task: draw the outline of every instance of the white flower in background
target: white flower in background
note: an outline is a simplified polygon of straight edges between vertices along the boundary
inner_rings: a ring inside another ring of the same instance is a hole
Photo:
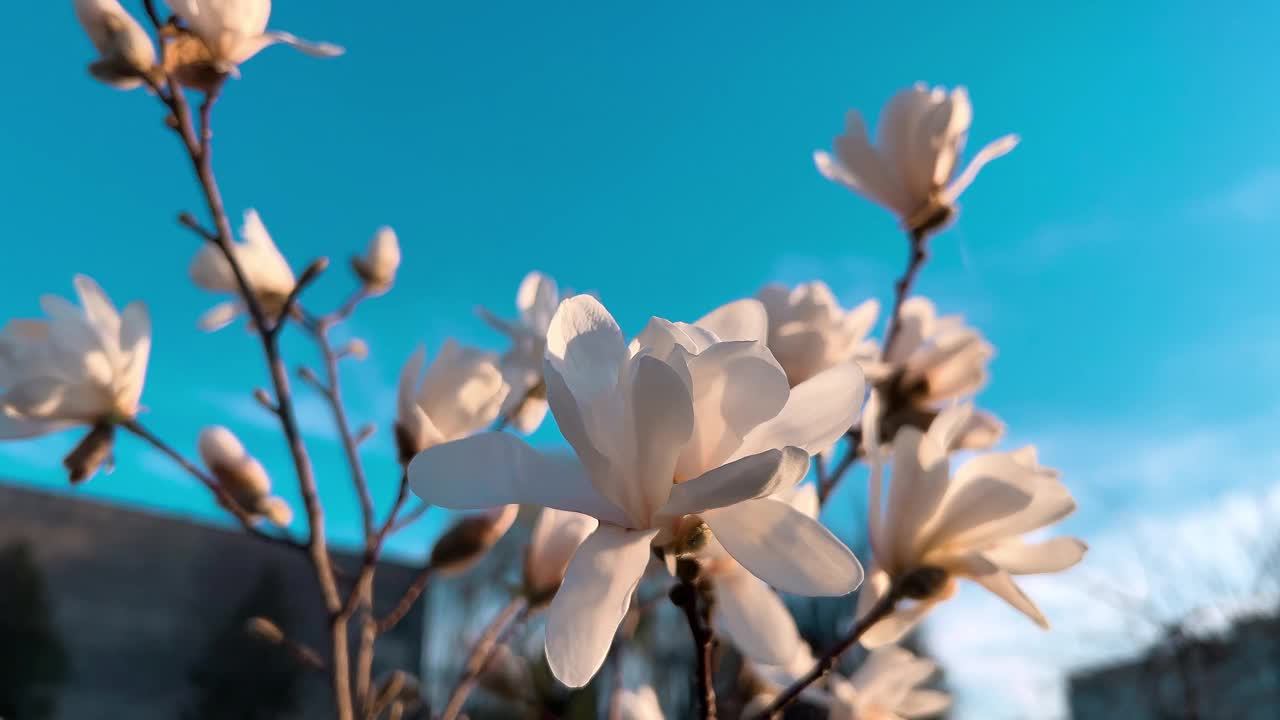
[[[151,345],[151,324],[146,306],[140,300],[129,304],[121,314],[100,287],[89,276],[76,275],[74,283],[82,308],[58,296],[46,295],[40,301],[48,320],[11,320],[0,335],[0,440],[35,437],[76,426],[108,425],[137,416]]]
[[[755,295],[765,306],[768,316],[768,346],[794,386],[837,364],[856,359],[862,366],[875,360],[879,353],[877,343],[867,337],[875,323],[880,304],[874,299],[868,300],[851,310],[845,312],[827,285],[819,280],[799,285],[793,289],[775,284],[764,287]]]
[[[792,392],[784,373],[760,342],[720,340],[711,329],[654,319],[629,347],[613,317],[593,297],[581,295],[562,302],[550,324],[544,372],[551,411],[581,464],[567,466],[537,452],[511,433],[488,433],[431,448],[414,459],[408,471],[412,488],[424,501],[447,508],[472,509],[519,502],[581,513],[596,518],[600,525],[577,550],[549,610],[545,646],[549,666],[560,682],[575,688],[586,684],[600,667],[651,555],[650,546],[671,544],[705,524],[728,553],[755,576],[784,591],[807,595],[844,595],[858,586],[862,570],[850,551],[818,522],[770,495],[799,483],[808,470],[809,454],[829,446],[852,422],[865,391],[862,374],[854,363],[834,367]],[[763,308],[752,300],[717,310],[710,324],[731,329],[749,315],[763,319]]]
[[[89,65],[89,72],[96,79],[118,89],[127,90],[140,86],[145,76],[154,70],[157,58],[156,50],[151,38],[139,22],[124,9],[118,0],[74,0],[74,7],[77,17],[101,57]]]
[[[896,94],[885,107],[879,122],[876,146],[871,144],[865,122],[858,111],[850,110],[847,115],[845,133],[834,139],[834,155],[819,151],[814,156],[818,170],[826,177],[896,213],[905,229],[921,234],[940,229],[954,216],[957,198],[972,182],[985,164],[1010,152],[1019,142],[1017,135],[1007,135],[987,145],[972,158],[966,168],[957,175],[958,162],[963,151],[972,117],[972,111],[967,93],[962,86],[951,91],[919,84]]]
[[[978,330],[967,325],[960,315],[938,317],[932,301],[915,295],[904,302],[900,313],[900,328],[882,362],[868,365],[866,369],[869,378],[880,393],[885,414],[880,435],[890,441],[898,428],[905,425],[926,428],[941,408],[977,393],[988,381],[988,365],[995,351]],[[988,449],[996,444],[1005,431],[1003,423],[988,413],[973,410],[967,417],[962,430],[951,433],[949,450],[966,449]]]
[[[1058,480],[1058,472],[1039,466],[1033,446],[1012,452],[982,454],[964,463],[952,475],[946,447],[967,408],[959,407],[943,411],[924,433],[913,427],[900,428],[891,444],[891,477],[886,501],[883,494],[884,458],[875,431],[877,423],[868,423],[871,473],[868,501],[869,531],[874,565],[859,601],[861,615],[897,581],[904,582],[905,596],[915,601],[872,626],[861,641],[869,647],[895,641],[916,624],[935,604],[954,595],[958,578],[967,578],[983,586],[1046,629],[1048,621],[1012,579],[1016,575],[1060,572],[1080,562],[1087,547],[1077,538],[1061,537],[1029,544],[1019,537],[1053,524],[1073,512],[1076,505],[1066,487]],[[880,400],[875,392],[868,402],[868,415],[877,412]]]
[[[271,494],[271,483],[268,473],[258,460],[249,454],[239,439],[227,428],[220,426],[212,426],[202,430],[198,436],[197,449],[202,461],[222,487],[226,489],[236,504],[251,515],[264,517],[277,526],[288,527],[293,517],[292,509],[286,501]]]
[[[246,214],[241,232],[243,242],[233,243],[233,253],[259,303],[269,317],[274,318],[280,313],[296,282],[293,272],[273,241],[256,211],[250,209]],[[207,242],[198,251],[189,269],[190,277],[197,286],[208,291],[233,294],[238,299],[217,305],[202,316],[198,322],[200,329],[213,332],[228,325],[239,315],[247,311],[233,269],[220,249],[213,243]]]
[[[597,529],[598,521],[594,518],[583,514],[548,508],[542,509],[538,520],[534,527],[524,562],[524,590],[532,605],[548,601],[560,586],[574,553],[585,539]]]
[[[830,720],[912,720],[934,717],[946,711],[951,706],[951,699],[946,693],[921,687],[938,670],[934,662],[916,656],[906,649],[890,646],[873,650],[849,679],[835,675],[828,676],[825,689],[813,686],[805,690],[801,697],[827,709]],[[787,665],[775,667],[757,667],[758,673],[769,688],[761,702],[767,702],[777,692],[810,670],[817,663],[808,647],[803,645]]]
[[[728,554],[713,536],[699,555],[704,564],[704,575],[712,584],[715,596],[713,623],[742,653],[755,662],[772,665],[784,665],[804,646],[791,613],[778,595],[765,583],[750,573]],[[816,520],[820,507],[815,485],[807,484],[787,489],[772,496],[776,500],[787,503],[805,515]]]
[[[167,0],[168,4],[187,26],[203,43],[208,52],[213,69],[220,74],[235,74],[238,66],[272,44],[284,43],[314,57],[334,57],[345,52],[341,47],[327,43],[311,43],[284,32],[266,30],[271,12],[271,0]]]
[[[515,322],[505,321],[482,307],[477,311],[483,320],[510,338],[512,345],[502,357],[500,364],[505,378],[512,389],[501,411],[502,417],[509,418],[511,426],[524,434],[535,431],[545,417],[548,407],[542,373],[548,327],[561,299],[559,289],[554,279],[535,270],[524,278],[517,291],[516,304],[519,316]]]
[[[393,285],[401,260],[401,251],[396,232],[388,226],[379,229],[370,242],[364,255],[355,257],[351,261],[353,269],[370,293],[379,294],[385,293]]]
[[[664,720],[664,716],[658,696],[654,689],[651,685],[644,685],[638,688],[621,688],[617,700],[620,720]]]
[[[405,364],[400,375],[395,433],[401,459],[406,462],[417,453],[431,446],[469,436],[487,427],[497,416],[508,391],[493,354],[461,346],[453,340],[447,340],[423,376],[424,349],[418,348]]]
[[[481,513],[464,517],[459,520],[436,541],[430,556],[430,565],[438,576],[449,577],[461,575],[476,565],[495,544],[507,533],[519,514],[519,505],[510,504]]]

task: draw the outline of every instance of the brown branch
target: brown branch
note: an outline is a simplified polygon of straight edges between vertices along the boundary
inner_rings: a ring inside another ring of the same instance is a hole
[[[260,640],[280,647],[288,652],[300,664],[315,670],[322,671],[326,668],[322,657],[312,648],[288,637],[279,626],[269,619],[261,617],[254,617],[249,620],[246,629],[249,634]]]
[[[378,634],[384,634],[394,628],[409,611],[425,589],[434,571],[434,566],[428,565],[420,571],[392,610],[378,620],[377,625]]]
[[[497,646],[505,631],[519,622],[528,611],[528,604],[523,595],[516,595],[490,623],[473,648],[464,666],[464,673],[455,687],[441,716],[441,720],[455,720],[460,713],[470,693],[476,684],[481,674],[492,659]]]
[[[910,254],[907,268],[904,273],[895,284],[895,297],[894,304],[890,318],[883,350],[883,356],[887,357],[892,345],[900,331],[901,323],[900,317],[902,306],[910,294],[920,270],[928,259],[927,236],[923,231],[912,231],[909,236],[910,246]]]
[[[699,602],[701,594],[692,577],[686,574],[680,583],[671,589],[670,596],[671,602],[683,611],[690,629],[696,652],[695,685],[699,711],[698,717],[702,720],[715,720],[717,713],[716,696],[714,686],[714,671],[713,658],[715,646],[715,639],[709,623],[709,603]]]
[[[231,494],[213,477],[194,463],[185,458],[177,451],[147,429],[135,419],[120,423],[124,428],[170,458],[199,481],[214,494],[218,504],[232,514],[247,533],[259,539],[296,550],[307,551],[306,545],[286,535],[277,535],[265,532],[256,526],[256,518],[239,504]]]
[[[754,716],[753,720],[761,720],[781,718],[782,711],[799,697],[804,690],[824,677],[834,666],[839,656],[854,646],[871,627],[892,613],[900,600],[904,597],[904,583],[896,580],[888,590],[866,614],[856,622],[849,632],[819,658],[813,668],[790,685],[763,710]]]
[[[397,518],[391,528],[392,533],[400,531],[411,525],[423,517],[430,509],[431,505],[425,503],[421,503],[408,512]]]
[[[223,80],[209,90],[199,110],[199,130],[197,134],[186,98],[176,79],[169,77],[169,94],[160,98],[173,113],[176,131],[182,140],[204,195],[216,229],[215,242],[230,266],[260,339],[275,389],[277,412],[294,463],[310,529],[310,537],[307,547],[326,608],[332,613],[337,612],[342,603],[327,546],[323,507],[320,501],[312,464],[297,424],[287,372],[279,351],[278,336],[271,334],[266,314],[234,252],[232,229],[212,167],[212,110],[219,97]],[[339,720],[352,720],[346,629],[346,619],[334,616],[332,624],[332,651],[331,678]]]

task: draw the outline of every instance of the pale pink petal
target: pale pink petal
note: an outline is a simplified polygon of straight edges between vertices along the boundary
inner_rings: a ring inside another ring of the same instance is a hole
[[[552,601],[547,617],[545,651],[549,667],[556,678],[569,687],[583,687],[595,675],[606,657],[619,624],[630,606],[633,593],[651,556],[650,543],[657,531],[630,531],[609,525],[602,525],[577,549],[559,590]]]
[[[513,503],[537,505],[586,514],[606,522],[625,524],[626,518],[622,511],[596,492],[577,463],[556,460],[537,452],[522,440],[508,433],[492,432],[434,446],[417,455],[409,464],[409,480],[414,493],[428,503],[451,509],[484,509]]]
[[[1014,575],[1021,575],[1059,572],[1074,566],[1082,560],[1087,548],[1085,543],[1073,537],[1057,537],[1043,542],[1030,544],[1016,538],[1004,541],[992,548],[982,551],[982,555],[993,564]]]
[[[763,498],[704,513],[702,517],[726,551],[753,575],[783,591],[808,596],[838,596],[848,594],[857,588],[863,577],[862,567],[849,549],[818,522],[779,500]]]
[[[1005,601],[1029,618],[1044,630],[1049,629],[1048,621],[1034,603],[1016,584],[1011,575],[979,555],[973,554],[963,559],[962,564],[965,575]]]
[[[674,518],[730,506],[743,501],[764,497],[793,487],[805,477],[809,466],[809,455],[796,447],[786,447],[748,456],[716,468],[688,481],[677,484],[671,489],[669,499],[660,512],[660,516]]]
[[[516,303],[522,323],[527,327],[540,333],[545,333],[557,308],[559,300],[559,287],[554,279],[542,273],[534,271],[529,273],[522,281],[518,289]]]
[[[619,327],[607,310],[591,295],[579,295],[562,302],[552,319],[548,332],[546,354],[547,363],[557,371],[585,417],[589,417],[588,411],[595,397],[616,387],[621,367],[628,357],[628,350]]]
[[[692,324],[713,332],[720,341],[765,341],[768,336],[769,319],[765,307],[760,301],[753,299],[743,299],[722,306],[712,311]]]
[[[796,625],[785,604],[765,583],[745,572],[737,572],[716,578],[715,585],[716,599],[714,623],[752,661],[776,665],[784,664],[793,657],[802,644]]]
[[[615,482],[602,487],[596,479],[601,491],[638,523],[650,517],[666,504],[673,488],[676,466],[681,451],[693,432],[694,414],[688,387],[683,380],[670,366],[651,356],[642,356],[633,366],[634,375],[630,380],[630,409],[635,455],[630,473],[612,478]]]
[[[973,181],[983,166],[991,161],[1011,152],[1019,143],[1019,136],[1010,134],[1000,138],[988,144],[971,159],[965,170],[948,185],[942,195],[945,202],[953,203]]]
[[[740,456],[771,448],[789,445],[797,446],[812,454],[817,454],[831,447],[856,421],[861,411],[865,394],[865,378],[860,368],[853,362],[835,365],[791,389],[785,405],[777,415],[754,428],[745,438],[735,455]]]

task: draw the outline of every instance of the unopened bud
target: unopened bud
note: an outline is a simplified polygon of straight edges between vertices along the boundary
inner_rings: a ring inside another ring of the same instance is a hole
[[[519,512],[519,505],[511,504],[484,513],[463,518],[441,536],[433,548],[429,564],[441,575],[445,577],[460,574],[471,568],[506,534]]]
[[[382,227],[371,240],[364,255],[353,257],[351,261],[352,269],[370,292],[382,293],[389,289],[394,282],[397,271],[401,261],[401,251],[395,231],[388,227]]]
[[[141,25],[121,5],[118,0],[74,0],[77,16],[101,57],[89,65],[89,72],[96,79],[115,88],[126,90],[135,88],[142,84],[145,78],[156,75],[156,51],[151,39]]]
[[[94,426],[63,460],[63,465],[67,469],[70,481],[73,485],[81,483],[93,475],[105,464],[109,463],[112,453],[115,429],[113,424],[101,423]]]
[[[254,391],[253,396],[259,404],[273,413],[277,411],[277,407],[266,389],[262,388],[256,388]]]
[[[533,678],[527,661],[515,654],[507,644],[499,644],[493,648],[489,659],[479,675],[479,685],[500,697],[510,700],[521,700],[528,697],[530,689],[533,685]]]
[[[358,430],[354,439],[358,445],[364,443],[376,433],[376,426],[371,423],[367,423]]]
[[[258,503],[257,512],[273,524],[282,528],[289,527],[293,518],[293,510],[287,502],[278,496],[270,496]]]
[[[211,426],[201,431],[197,444],[197,450],[204,464],[242,509],[255,514],[262,514],[271,489],[270,479],[264,467],[248,453],[241,442],[229,429],[219,426]],[[272,513],[279,515],[279,508],[271,508]]]
[[[314,385],[320,384],[318,377],[312,369],[306,366],[298,367],[297,373],[300,378],[305,381]]]
[[[183,86],[206,93],[216,88],[224,82],[226,75],[219,67],[205,43],[195,35],[183,29],[167,26],[162,34],[170,38],[164,56],[164,71],[178,80]]]
[[[278,644],[284,640],[284,634],[277,624],[270,620],[264,617],[257,616],[249,619],[246,623],[246,632],[252,637],[273,644]]]
[[[355,338],[346,343],[338,352],[339,357],[351,357],[361,361],[367,359],[369,352],[368,344],[363,339]]]

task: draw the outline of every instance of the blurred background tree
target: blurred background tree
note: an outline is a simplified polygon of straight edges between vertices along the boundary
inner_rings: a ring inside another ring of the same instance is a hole
[[[54,717],[58,691],[69,675],[69,663],[65,649],[56,630],[42,575],[27,543],[14,543],[0,550],[0,647],[6,651],[0,653],[0,717],[15,720],[41,720]]]

